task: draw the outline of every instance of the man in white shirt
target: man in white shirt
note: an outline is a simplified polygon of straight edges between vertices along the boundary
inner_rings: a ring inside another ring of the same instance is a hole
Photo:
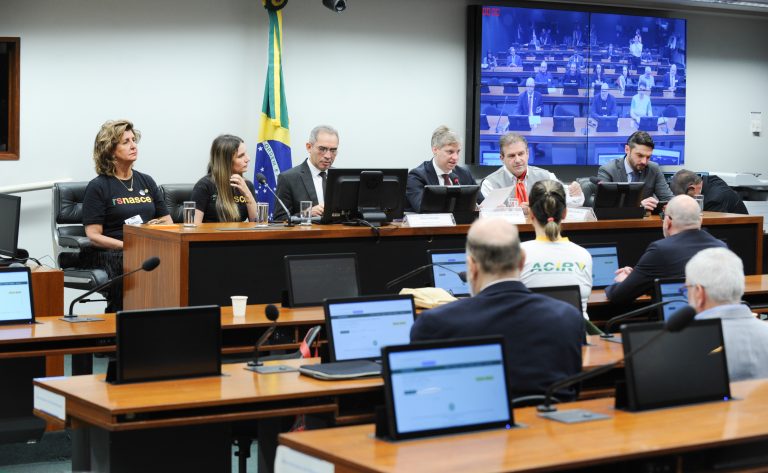
[[[481,186],[481,192],[484,198],[494,189],[512,187],[513,189],[511,196],[516,198],[519,204],[526,209],[528,205],[528,195],[534,183],[546,179],[558,180],[555,174],[541,168],[528,165],[529,153],[527,139],[518,133],[510,132],[500,137],[500,145],[502,166],[484,179]],[[580,207],[584,201],[584,195],[578,182],[574,182],[565,189],[567,205],[571,207]]]
[[[277,182],[277,195],[285,204],[292,215],[298,215],[301,201],[313,201],[312,216],[322,216],[324,209],[324,196],[328,170],[333,164],[337,155],[339,139],[338,133],[333,127],[326,125],[319,125],[312,129],[306,147],[309,157],[302,163],[279,175]],[[275,209],[274,220],[283,220],[287,218],[281,206],[277,205]]]
[[[768,323],[758,320],[747,306],[740,303],[744,292],[745,282],[742,261],[736,254],[725,248],[709,248],[699,252],[687,263],[685,270],[689,304],[697,311],[697,319],[721,319],[729,375],[731,381],[768,377]]]

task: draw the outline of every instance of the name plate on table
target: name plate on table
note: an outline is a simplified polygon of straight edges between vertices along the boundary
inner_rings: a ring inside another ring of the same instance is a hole
[[[484,218],[495,217],[502,218],[514,224],[523,224],[528,223],[522,207],[515,207],[511,208],[481,209],[480,218]]]
[[[406,215],[404,222],[405,225],[412,228],[425,227],[447,227],[456,226],[456,223],[453,214],[449,213],[436,213],[432,214],[410,214]]]
[[[567,222],[578,222],[597,221],[593,209],[588,207],[584,207],[570,208],[570,206],[567,210],[566,218],[562,221]]]

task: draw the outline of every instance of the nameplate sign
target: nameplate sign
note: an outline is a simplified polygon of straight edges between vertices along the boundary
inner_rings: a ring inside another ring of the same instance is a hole
[[[38,410],[46,413],[61,420],[65,420],[66,412],[66,404],[64,396],[54,393],[39,386],[33,386],[33,407]]]
[[[456,226],[456,223],[453,214],[449,213],[435,213],[433,214],[408,214],[405,218],[405,225],[412,228],[425,227],[449,227]]]
[[[522,207],[513,207],[511,208],[482,209],[480,213],[480,218],[502,218],[514,224],[523,224],[528,223]]]

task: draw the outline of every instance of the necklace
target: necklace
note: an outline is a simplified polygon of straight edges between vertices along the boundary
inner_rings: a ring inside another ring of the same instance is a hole
[[[133,192],[134,175],[132,173],[130,181],[130,185],[126,185],[124,181],[120,179],[115,176],[118,181],[130,192]]]

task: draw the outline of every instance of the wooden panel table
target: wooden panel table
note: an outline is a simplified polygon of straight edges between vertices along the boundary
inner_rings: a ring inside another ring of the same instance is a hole
[[[265,230],[224,231],[220,229],[248,228],[250,224],[203,224],[193,229],[185,229],[180,225],[158,226],[125,226],[124,271],[138,268],[147,257],[158,256],[162,261],[154,272],[133,274],[124,283],[124,304],[126,308],[168,307],[207,304],[231,305],[230,296],[235,294],[248,295],[250,303],[267,303],[281,300],[282,292],[286,285],[283,259],[286,254],[307,254],[353,252],[358,255],[362,294],[377,294],[398,291],[403,285],[386,290],[387,282],[427,262],[427,249],[464,248],[468,225],[444,228],[409,228],[393,225],[382,227],[378,238],[367,228],[342,226],[338,225],[284,228],[275,226]],[[617,243],[622,265],[633,265],[651,242],[662,238],[661,223],[657,215],[642,219],[568,223],[563,224],[563,233],[576,243]],[[762,217],[704,212],[704,225],[715,237],[722,238],[744,259],[746,274],[762,274]],[[419,287],[429,284],[426,272],[403,283],[408,287]],[[534,238],[532,225],[519,225],[522,240]]]
[[[280,444],[333,464],[337,473],[364,472],[464,472],[627,471],[710,471],[716,465],[723,467],[730,462],[744,472],[751,460],[762,466],[747,471],[765,471],[768,460],[764,454],[768,445],[768,402],[768,379],[732,383],[732,393],[738,400],[726,402],[715,402],[634,413],[613,409],[613,399],[609,398],[559,405],[560,409],[581,408],[610,415],[610,419],[577,424],[561,424],[538,417],[534,407],[515,410],[515,421],[524,424],[524,429],[496,430],[399,442],[382,441],[375,438],[373,425],[367,425],[292,433],[280,435]],[[621,469],[629,465],[636,469]]]

